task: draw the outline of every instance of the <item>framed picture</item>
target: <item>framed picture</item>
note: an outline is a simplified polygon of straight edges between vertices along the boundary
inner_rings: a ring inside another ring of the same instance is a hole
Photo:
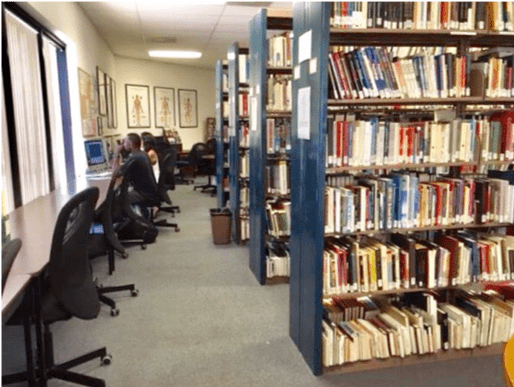
[[[154,87],[155,128],[171,127],[175,125],[175,107],[174,88]]]
[[[79,68],[78,70],[81,113],[82,133],[83,137],[91,137],[96,136],[97,130],[97,126],[95,100],[95,95],[93,81],[91,75]]]
[[[212,138],[214,138],[214,134],[216,126],[216,119],[213,117],[210,117],[206,118],[205,132],[205,136],[204,141],[206,142]]]
[[[117,128],[117,103],[116,92],[117,94],[116,87],[116,83],[113,78],[112,80],[111,78],[111,93],[112,105],[113,117],[112,115],[113,123],[112,128]]]
[[[98,129],[97,130],[97,134],[98,136],[102,136],[103,134],[103,118],[99,116],[98,118],[97,116],[97,125]]]
[[[106,89],[107,111],[107,128],[113,128],[113,117],[112,90],[111,79],[106,73],[105,78]]]
[[[198,126],[197,107],[197,94],[196,90],[178,89],[179,113],[180,128],[193,128]]]
[[[127,124],[128,128],[150,128],[150,113],[149,90],[149,86],[141,85],[136,85],[126,84],[126,96],[127,118]]]
[[[99,115],[104,116],[108,115],[107,114],[107,101],[106,97],[105,78],[105,73],[103,72],[97,67],[97,78],[98,100],[98,104]]]

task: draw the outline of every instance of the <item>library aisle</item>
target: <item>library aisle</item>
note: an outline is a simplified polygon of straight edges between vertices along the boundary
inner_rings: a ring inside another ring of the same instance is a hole
[[[104,286],[134,282],[141,293],[135,298],[121,294],[113,295],[121,312],[118,317],[112,318],[104,305],[98,318],[91,321],[74,320],[53,324],[56,361],[62,361],[105,345],[114,358],[111,366],[101,367],[94,361],[76,369],[104,379],[108,387],[183,387],[320,386],[371,387],[375,386],[504,387],[500,356],[467,359],[351,374],[314,377],[289,336],[289,285],[262,287],[256,281],[248,266],[248,247],[235,245],[213,246],[208,209],[216,207],[216,199],[192,190],[192,186],[180,186],[170,196],[182,211],[174,218],[181,228],[180,234],[162,228],[156,242],[143,251],[138,247],[129,248],[129,259],[116,259],[116,270],[113,276],[107,275],[107,259],[99,258],[93,261],[95,275]],[[23,345],[21,329],[3,326],[2,333],[4,352],[2,358],[3,373],[20,370],[23,359]],[[49,386],[71,386],[57,381],[50,381]]]

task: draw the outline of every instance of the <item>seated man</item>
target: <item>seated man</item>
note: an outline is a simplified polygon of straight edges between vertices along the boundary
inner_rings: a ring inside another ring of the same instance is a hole
[[[146,212],[145,217],[148,213],[145,207],[152,206],[158,206],[160,202],[160,197],[158,193],[157,183],[155,178],[150,160],[146,152],[141,150],[141,139],[139,135],[134,133],[129,133],[125,139],[123,145],[124,149],[129,155],[123,165],[114,172],[117,176],[124,176],[129,182],[132,188],[128,193],[128,197],[131,204],[139,205]]]

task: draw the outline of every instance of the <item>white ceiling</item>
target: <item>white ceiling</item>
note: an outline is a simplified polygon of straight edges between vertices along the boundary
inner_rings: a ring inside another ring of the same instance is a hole
[[[226,59],[227,49],[233,42],[238,42],[240,47],[248,47],[249,23],[261,8],[268,8],[268,15],[287,16],[291,14],[292,2],[229,2],[202,0],[191,0],[187,2],[182,1],[90,2],[78,2],[116,56],[153,60],[213,69],[218,59]],[[157,59],[148,57],[148,50],[195,50],[203,52],[201,59]],[[163,37],[169,42],[162,42]],[[170,42],[174,37],[176,42]]]

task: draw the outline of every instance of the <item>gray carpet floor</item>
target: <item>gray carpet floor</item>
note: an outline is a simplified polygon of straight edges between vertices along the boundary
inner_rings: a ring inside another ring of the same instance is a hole
[[[212,241],[209,209],[216,207],[216,199],[193,190],[192,186],[178,186],[171,196],[175,204],[180,205],[182,212],[172,219],[179,224],[181,231],[177,234],[171,229],[161,229],[157,241],[145,250],[135,247],[128,248],[129,259],[117,258],[115,275],[108,276],[106,258],[94,260],[94,274],[104,286],[131,283],[135,283],[140,292],[138,297],[122,294],[114,295],[121,313],[115,318],[110,316],[108,307],[103,306],[99,317],[88,322],[76,319],[53,324],[56,360],[62,361],[105,345],[114,358],[110,366],[100,366],[96,360],[79,367],[77,371],[105,379],[108,387],[152,386],[210,387],[223,386],[295,386],[340,386],[465,387],[504,386],[500,356],[443,362],[361,373],[314,377],[288,335],[289,305],[289,285],[259,286],[248,266],[248,247],[235,245],[215,246]],[[18,371],[24,367],[23,335],[19,327],[2,328],[2,373]],[[50,381],[49,386],[71,385],[58,381]]]

